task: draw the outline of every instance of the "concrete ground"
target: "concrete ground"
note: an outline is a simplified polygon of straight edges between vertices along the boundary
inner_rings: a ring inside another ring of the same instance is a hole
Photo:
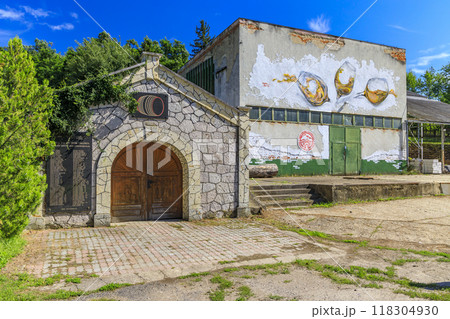
[[[26,272],[39,277],[47,277],[53,274],[66,274],[81,278],[81,282],[62,282],[37,289],[91,291],[110,283],[129,283],[133,286],[81,296],[82,300],[209,300],[218,297],[228,300],[242,299],[243,290],[250,291],[244,299],[255,300],[410,300],[408,296],[397,291],[406,289],[410,292],[432,293],[437,287],[450,287],[450,264],[438,255],[421,255],[413,252],[375,248],[375,245],[450,253],[449,232],[450,197],[433,196],[429,197],[348,205],[339,205],[329,208],[313,208],[297,211],[278,211],[250,219],[205,220],[198,222],[135,222],[119,224],[109,228],[90,228],[59,230],[29,231],[26,235],[28,244],[24,252],[12,260],[2,271],[8,273]],[[340,265],[348,270],[352,266],[375,268],[385,273],[391,266],[396,275],[390,279],[386,277],[372,281],[350,276],[350,282],[345,282],[346,274],[340,272]],[[339,238],[368,241],[368,245],[364,245],[301,235],[293,231],[300,228],[321,231]],[[310,269],[290,263],[297,259],[314,259],[337,270],[333,273]],[[435,288],[406,288],[397,284],[394,280],[409,280]],[[207,273],[182,278],[178,277],[200,272]],[[283,229],[284,225],[291,225],[291,231]],[[224,279],[226,284],[224,289],[219,288]],[[444,291],[444,298],[450,298],[449,293]],[[273,269],[268,265],[281,263]]]

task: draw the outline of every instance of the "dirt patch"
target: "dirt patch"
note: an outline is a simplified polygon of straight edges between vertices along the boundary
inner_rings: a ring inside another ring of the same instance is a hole
[[[328,208],[312,208],[286,212],[282,211],[265,212],[266,217],[277,220],[296,226],[300,226],[307,229],[323,232],[344,238],[351,238],[357,240],[368,240],[375,244],[399,248],[428,249],[438,251],[450,252],[450,247],[447,236],[450,232],[450,198],[446,196],[433,196],[427,197],[399,200],[341,205]]]

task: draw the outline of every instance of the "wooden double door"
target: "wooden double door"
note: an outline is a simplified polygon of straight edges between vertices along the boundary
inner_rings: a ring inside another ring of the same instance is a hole
[[[177,155],[164,145],[153,143],[141,143],[126,146],[117,156],[112,167],[112,177],[111,210],[112,222],[164,219],[182,219],[182,167]]]

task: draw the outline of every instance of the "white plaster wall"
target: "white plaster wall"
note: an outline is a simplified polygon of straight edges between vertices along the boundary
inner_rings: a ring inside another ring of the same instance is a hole
[[[250,147],[250,158],[263,160],[270,159],[274,159],[289,160],[298,159],[306,161],[313,159],[329,159],[329,126],[323,125],[310,125],[283,123],[259,122],[252,122],[249,141]],[[314,136],[314,148],[310,151],[304,151],[298,145],[298,138],[302,131],[310,131]]]
[[[240,58],[240,104],[262,106],[305,109],[369,115],[379,115],[406,118],[406,64],[394,58],[389,54],[391,47],[348,39],[339,39],[339,43],[329,46],[311,42],[303,43],[291,35],[297,30],[286,27],[281,27],[259,22],[256,31],[241,25],[240,30],[241,51]],[[327,84],[330,101],[318,106],[313,106],[306,100],[297,83],[293,82],[277,82],[284,78],[284,74],[294,75],[298,77],[301,71],[310,72],[320,77]],[[364,90],[368,80],[375,77],[386,78],[390,90],[394,90],[398,97],[391,94],[379,105],[372,104],[363,96],[357,96]],[[335,73],[344,62],[350,62],[356,69],[355,85],[351,94],[338,99],[334,82]]]
[[[405,160],[404,150],[402,146],[404,137],[402,131],[398,130],[389,130],[377,129],[361,128],[361,156],[363,160],[367,160],[377,162],[381,160],[384,160],[389,162],[397,160]]]

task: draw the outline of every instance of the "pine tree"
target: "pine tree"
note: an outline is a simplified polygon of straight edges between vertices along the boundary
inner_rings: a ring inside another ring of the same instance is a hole
[[[46,177],[40,173],[42,168],[42,160],[53,152],[54,143],[50,139],[50,132],[48,125],[53,103],[53,90],[49,88],[47,79],[41,86],[35,77],[36,72],[32,58],[25,50],[19,37],[9,40],[8,50],[0,52],[0,124],[0,176],[0,239],[11,237],[20,233],[28,223],[28,214],[34,212],[41,201],[43,191],[46,189]]]
[[[194,43],[189,45],[192,47],[192,51],[191,56],[194,56],[203,49],[207,47],[210,43],[211,44],[214,38],[210,36],[210,26],[203,20],[200,21],[200,26],[196,28],[195,32],[197,36],[197,37],[194,41]]]

